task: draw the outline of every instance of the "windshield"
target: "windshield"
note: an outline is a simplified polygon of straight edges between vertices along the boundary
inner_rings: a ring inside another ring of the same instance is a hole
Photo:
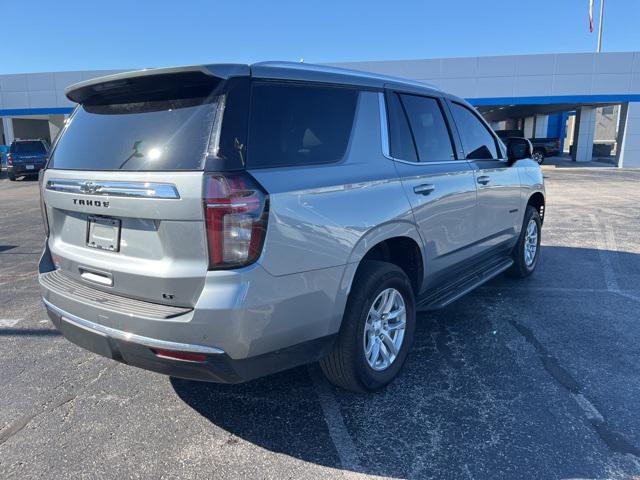
[[[171,170],[202,170],[216,109],[216,102],[210,98],[189,98],[183,99],[100,105],[80,105],[66,130],[59,140],[52,155],[50,168],[78,170],[127,170],[148,171]]]
[[[10,149],[11,153],[22,154],[46,154],[46,148],[41,141],[23,141],[13,143]]]

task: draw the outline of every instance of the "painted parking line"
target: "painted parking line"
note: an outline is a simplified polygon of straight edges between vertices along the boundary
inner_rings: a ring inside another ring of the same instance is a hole
[[[356,448],[344,422],[338,403],[327,381],[322,376],[318,366],[308,366],[308,371],[316,391],[329,433],[339,457],[343,469],[353,472],[361,470],[359,458]]]
[[[614,228],[608,223],[602,225],[592,213],[589,217],[595,231],[597,247],[599,256],[603,269],[607,290],[613,293],[635,301],[640,302],[640,296],[627,292],[621,290],[618,284],[612,260],[619,250],[615,237]]]
[[[0,319],[0,328],[9,328],[13,327],[20,322],[20,319]]]
[[[601,225],[593,214],[590,214],[589,217],[595,232],[597,248],[603,269],[607,289],[612,292],[619,292],[620,290],[617,281],[611,257],[617,252],[617,246],[611,225]]]

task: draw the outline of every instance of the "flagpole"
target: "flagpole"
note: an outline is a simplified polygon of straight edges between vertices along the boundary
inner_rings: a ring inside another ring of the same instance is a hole
[[[598,36],[597,53],[601,53],[602,47],[603,24],[604,12],[604,8],[605,0],[600,0],[599,24],[598,27]]]

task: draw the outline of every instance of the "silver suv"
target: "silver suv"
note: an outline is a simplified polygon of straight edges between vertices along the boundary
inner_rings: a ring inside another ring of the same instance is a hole
[[[530,160],[531,146],[527,139],[508,138],[505,145],[467,102],[419,83],[353,71],[291,63],[262,63],[251,65],[214,65],[138,71],[90,80],[68,88],[67,97],[79,104],[56,142],[40,181],[47,240],[38,271],[43,299],[53,324],[71,341],[87,349],[125,363],[174,376],[215,382],[240,382],[317,360],[332,383],[356,391],[380,389],[398,374],[412,345],[417,310],[441,308],[504,271],[525,278],[537,267],[545,198],[540,166]]]

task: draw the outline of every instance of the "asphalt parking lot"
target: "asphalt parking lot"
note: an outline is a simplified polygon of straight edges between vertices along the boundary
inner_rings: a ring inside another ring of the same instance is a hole
[[[304,367],[241,385],[202,384],[165,377],[116,363],[80,349],[62,338],[48,321],[39,297],[35,270],[43,239],[36,181],[10,182],[0,178],[0,478],[361,478],[372,476],[399,478],[537,478],[630,478],[640,476],[640,171],[557,169],[545,171],[548,198],[541,262],[534,277],[520,282],[501,277],[442,311],[420,315],[414,348],[400,378],[381,393],[361,396],[333,388],[323,380],[316,367]]]

